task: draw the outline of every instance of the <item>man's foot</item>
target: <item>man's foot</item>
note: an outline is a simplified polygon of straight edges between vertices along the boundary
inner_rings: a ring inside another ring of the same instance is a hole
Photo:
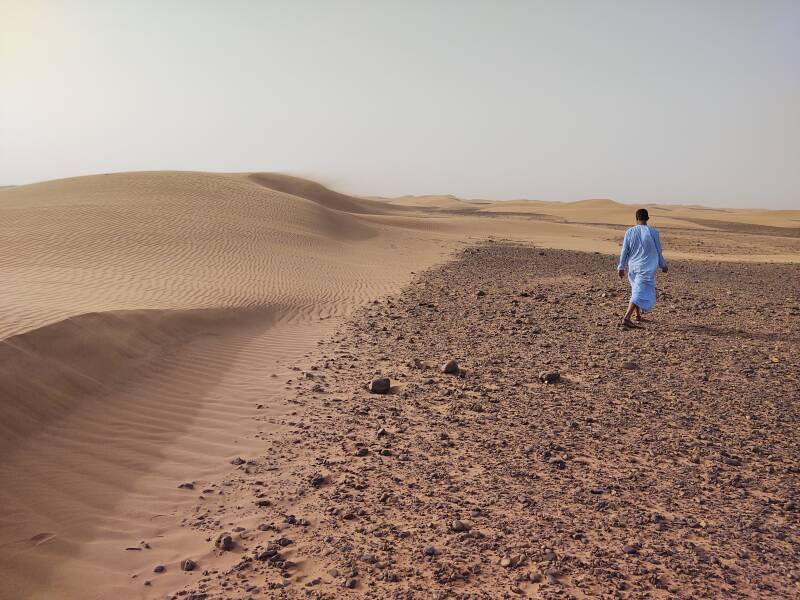
[[[647,322],[647,318],[646,320],[642,315],[637,315],[635,318],[636,322],[639,323],[643,322]]]
[[[638,328],[638,327],[634,322],[629,319],[623,318],[620,324],[621,327],[628,328]]]

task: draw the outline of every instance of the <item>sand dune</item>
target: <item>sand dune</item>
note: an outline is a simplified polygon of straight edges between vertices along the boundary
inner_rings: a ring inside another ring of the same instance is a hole
[[[107,578],[103,560],[136,540],[119,541],[118,532],[136,529],[141,508],[135,499],[133,513],[121,513],[121,503],[136,497],[174,499],[182,470],[198,473],[203,465],[224,465],[247,428],[225,416],[245,404],[250,411],[280,387],[270,377],[280,359],[298,358],[316,343],[328,318],[348,314],[353,307],[403,284],[415,262],[435,260],[444,254],[434,239],[421,240],[401,259],[394,248],[415,235],[362,217],[387,213],[387,206],[336,194],[309,182],[267,174],[139,173],[84,177],[3,190],[0,204],[3,213],[0,275],[7,283],[0,318],[0,418],[2,482],[14,481],[13,492],[3,485],[0,554],[15,597],[35,592],[47,598],[56,590],[79,594],[85,576]],[[46,585],[40,558],[60,564],[71,562],[70,574],[52,573],[53,588]],[[210,428],[227,443],[197,444],[197,439],[208,439]],[[109,518],[113,532],[98,533],[93,524]],[[232,339],[249,345],[248,357],[241,357]],[[90,552],[84,561],[75,557],[77,547]],[[198,415],[217,412],[207,423]],[[188,445],[178,440],[186,434],[194,441]],[[237,372],[236,380],[225,379],[225,372]],[[32,451],[37,457],[35,469],[29,464]],[[172,450],[181,456],[166,460]]]
[[[320,340],[357,307],[403,288],[416,271],[444,261],[457,248],[493,237],[559,248],[615,253],[632,208],[602,199],[568,204],[542,202],[476,203],[452,197],[404,198],[390,201],[347,196],[310,181],[273,173],[146,172],[89,176],[0,189],[0,457],[0,598],[84,598],[88,589],[98,597],[162,597],[165,589],[179,589],[184,575],[171,569],[154,590],[141,583],[155,562],[173,563],[186,555],[209,551],[205,539],[177,526],[204,486],[225,477],[233,457],[262,451],[265,439],[283,427],[294,408],[285,396],[285,385]],[[798,227],[797,212],[724,211],[685,207],[653,207],[654,225],[676,227],[664,236],[670,256],[741,260],[798,261],[798,239],[764,227]],[[710,249],[693,231],[714,231],[715,247]],[[730,223],[763,228],[734,232]],[[194,491],[177,486],[194,480]]]
[[[430,208],[440,210],[453,210],[476,211],[492,214],[527,214],[548,215],[569,223],[596,223],[622,225],[630,225],[632,212],[639,207],[621,203],[608,199],[587,199],[570,202],[557,202],[541,200],[515,200],[503,201],[481,200],[466,200],[450,196],[431,195],[427,196],[405,196],[383,200],[393,205]],[[641,206],[647,207],[653,219],[657,218],[660,226],[707,229],[712,222],[757,225],[790,229],[800,229],[800,210],[780,210],[730,209],[683,205],[662,205],[644,202]]]

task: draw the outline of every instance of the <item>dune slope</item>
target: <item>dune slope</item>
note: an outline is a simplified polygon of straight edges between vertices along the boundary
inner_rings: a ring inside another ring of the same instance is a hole
[[[259,404],[267,411],[276,411],[282,361],[300,359],[327,330],[329,319],[349,314],[353,307],[404,284],[413,268],[439,259],[446,250],[430,234],[385,223],[395,210],[382,204],[338,194],[313,183],[272,174],[230,174],[155,172],[82,177],[0,190],[0,277],[5,283],[0,301],[0,518],[0,597],[79,597],[86,588],[106,592],[111,581],[126,580],[132,552],[123,550],[145,535],[167,535],[152,515],[170,515],[186,500],[185,490],[175,491],[182,479],[215,473],[262,434],[242,417]],[[179,536],[171,547],[176,553],[196,542]],[[395,250],[403,241],[411,247],[400,256]]]

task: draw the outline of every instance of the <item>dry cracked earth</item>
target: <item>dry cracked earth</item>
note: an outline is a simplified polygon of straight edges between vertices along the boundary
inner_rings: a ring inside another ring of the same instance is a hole
[[[622,330],[616,325],[627,299],[627,281],[617,280],[613,256],[494,243],[468,249],[446,265],[421,274],[401,295],[368,305],[344,326],[285,387],[291,406],[280,433],[266,437],[263,455],[242,457],[227,480],[208,485],[183,525],[205,532],[220,561],[204,565],[200,558],[187,575],[189,584],[169,598],[587,598],[796,598],[800,590],[800,433],[798,266],[678,261],[659,280],[659,304],[639,330]],[[388,394],[370,393],[370,380],[390,377]],[[558,372],[558,380],[547,384],[539,376]],[[453,359],[459,366],[444,374],[442,366]]]

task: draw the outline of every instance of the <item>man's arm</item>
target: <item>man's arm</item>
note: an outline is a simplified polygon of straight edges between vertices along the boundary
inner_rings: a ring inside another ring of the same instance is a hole
[[[658,258],[659,268],[661,268],[663,272],[667,272],[668,266],[663,256],[662,252],[662,248],[660,240],[660,236],[657,230],[654,230],[654,240],[658,254]]]
[[[620,277],[624,277],[624,271],[627,265],[630,251],[630,229],[625,234],[623,241],[621,253],[617,269]]]

